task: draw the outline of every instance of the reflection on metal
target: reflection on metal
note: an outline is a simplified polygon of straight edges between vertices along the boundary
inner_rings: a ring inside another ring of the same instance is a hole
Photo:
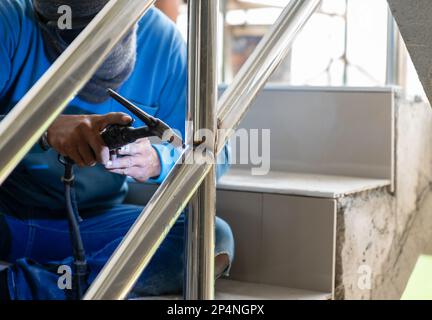
[[[156,0],[111,0],[44,75],[20,101],[0,124],[0,180],[0,184],[4,182],[7,177],[13,170],[61,112],[91,77],[112,49],[150,7]]]
[[[303,27],[318,7],[322,0],[292,0],[285,9],[277,21],[260,43],[252,55],[244,65],[234,79],[232,84],[225,92],[220,99],[218,104],[219,114],[219,129],[223,129],[217,141],[217,153],[221,152],[225,144],[239,124],[253,100],[272,74],[282,61],[291,48],[293,41]]]
[[[399,41],[399,32],[397,26],[393,17],[390,8],[388,11],[387,44],[387,55],[386,62],[387,60],[386,73],[386,85],[399,85],[399,73],[398,75],[399,67],[400,44]]]
[[[202,150],[196,150],[193,157],[190,152],[187,158],[194,161],[193,165],[179,164],[171,171],[166,180],[154,196],[123,241],[94,282],[84,299],[121,299],[125,297],[155,252],[158,245],[166,235],[169,229],[208,174],[215,175],[212,166],[207,163],[201,164],[195,161]],[[222,104],[223,108],[218,112],[226,122],[224,128],[234,129],[252,102],[253,98],[272,73],[290,47],[295,37],[318,6],[320,0],[293,0],[279,19],[277,23],[254,53],[241,72],[245,79],[238,78],[233,82],[234,87],[228,90]],[[193,142],[193,131],[188,127],[186,140],[189,144]],[[195,55],[197,48],[192,46],[190,54]],[[214,158],[209,152],[204,158]],[[224,143],[218,141],[222,147],[217,150],[222,151]],[[228,139],[228,134],[223,137],[224,142]],[[212,206],[210,197],[207,206]],[[152,230],[153,226],[158,226],[156,231]],[[195,119],[197,115],[187,115]],[[228,127],[228,123],[232,123],[233,127]],[[194,69],[194,77],[198,70]]]
[[[214,194],[215,189],[213,143],[212,139],[203,144],[208,149],[205,153],[199,146],[196,150],[187,149],[151,200],[85,295],[84,299],[121,299],[125,298],[178,217],[204,180],[205,181],[194,202],[199,221],[191,225],[201,246],[190,249],[199,255],[196,261],[198,276],[194,281],[189,297],[213,298],[212,277],[213,238]],[[113,47],[151,6],[155,0],[111,0],[100,13],[0,124],[0,184],[5,179],[69,102],[75,96],[96,70]],[[268,35],[263,40],[237,77],[220,102],[221,128],[235,129],[256,95],[288,51],[294,38],[319,4],[320,0],[292,0]],[[208,97],[200,97],[197,101],[194,117],[198,127],[214,128],[213,76],[216,69],[209,65],[197,73],[199,79],[206,82],[196,87],[196,94],[209,93]],[[196,15],[196,23],[202,27],[202,44],[210,44],[207,53],[199,51],[203,59],[212,64],[214,57],[214,33],[215,11],[211,0],[196,0],[194,5],[201,4],[201,8],[196,7],[194,12],[206,15],[209,21],[200,21]],[[221,151],[228,137],[228,132],[218,140],[217,150]],[[202,281],[197,288],[196,281]],[[190,138],[196,141],[200,137]]]
[[[219,0],[189,0],[189,110],[188,115],[193,128],[188,128],[188,142],[196,146],[198,150],[206,150],[214,155],[216,124],[217,78],[217,24]],[[213,165],[211,170],[193,198],[187,216],[186,253],[185,298],[189,300],[209,300],[214,298],[214,253],[215,241],[214,228],[216,200],[216,189],[215,168]],[[204,140],[199,129],[208,129]]]
[[[210,153],[204,154],[203,159],[206,163],[202,164],[194,163],[195,153],[189,148],[171,172],[169,176],[156,192],[112,256],[93,283],[83,299],[88,300],[104,300],[125,299],[132,288],[160,245],[203,180],[211,170],[214,159]]]

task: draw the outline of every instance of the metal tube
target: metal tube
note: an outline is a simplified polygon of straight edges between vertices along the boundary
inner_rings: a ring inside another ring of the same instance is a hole
[[[400,85],[399,80],[399,63],[400,53],[399,36],[399,32],[397,29],[397,25],[389,7],[388,12],[388,16],[387,39],[387,53],[386,64],[387,62],[386,71],[386,85]]]
[[[208,152],[203,155],[204,164],[194,163],[195,153],[189,148],[171,172],[169,176],[156,192],[112,256],[92,284],[83,300],[105,300],[124,299],[132,288],[147,265],[193,195],[212,167],[213,156]]]
[[[219,4],[219,0],[189,0],[189,110],[190,124],[192,128],[188,128],[188,142],[193,144],[199,150],[204,150],[213,154],[215,149],[216,115],[217,87],[217,24]],[[214,263],[215,233],[216,187],[215,168],[213,165],[209,173],[193,198],[187,216],[186,253],[185,298],[189,300],[210,300],[214,298]]]
[[[105,266],[87,293],[84,299],[121,299],[125,297],[157,249],[157,245],[166,234],[170,226],[179,214],[185,207],[212,168],[207,160],[215,158],[210,154],[205,154],[203,164],[195,161],[200,153],[200,148],[187,155],[188,161],[192,161],[193,165],[178,164],[170,173],[136,222],[132,229],[125,237],[122,243]],[[261,86],[261,82],[265,82],[271,74],[264,67],[273,68],[272,61],[277,65],[278,59],[264,59],[265,55],[259,51],[275,53],[269,47],[272,43],[278,47],[278,51],[284,52],[283,46],[290,46],[294,37],[312,13],[308,10],[294,9],[290,7],[290,11],[296,12],[292,21],[286,9],[283,16],[295,25],[289,28],[283,18],[278,20],[278,27],[272,28],[277,31],[279,37],[285,37],[280,28],[290,33],[289,41],[278,41],[271,36],[266,36],[271,40],[265,40],[264,44],[259,46],[252,57],[253,61],[246,64],[256,72],[261,72],[259,83],[250,80],[245,83],[241,83],[238,78],[234,83],[235,87],[226,92],[222,110],[225,114],[225,118],[232,113],[239,121],[250,105],[252,99],[248,100],[246,105],[241,105],[239,100],[232,104],[228,103],[231,99],[231,94],[247,94],[252,93],[256,94]],[[308,8],[313,3],[317,6],[319,1],[303,0],[299,1]],[[193,144],[193,133],[188,127],[187,141]],[[233,108],[239,108],[240,105],[241,109],[239,113],[233,113]],[[304,18],[298,17],[299,11],[303,12]],[[195,49],[191,49],[190,55],[194,55]],[[157,230],[153,231],[154,224],[158,226]],[[263,63],[263,68],[259,65],[259,61]],[[241,73],[248,74],[246,69]],[[162,236],[156,232],[163,232]],[[225,135],[224,140],[229,137]]]
[[[61,112],[91,77],[113,48],[151,6],[156,0],[111,0],[52,66],[28,92],[0,124],[0,184],[2,184],[8,176]]]
[[[220,99],[218,104],[219,116],[219,129],[222,129],[219,133],[217,144],[217,153],[222,151],[227,141],[241,121],[250,105],[260,90],[285,57],[290,50],[294,40],[311,16],[316,10],[321,2],[321,0],[291,0],[275,24],[266,35],[248,60],[241,69],[234,79],[232,84],[225,92]]]

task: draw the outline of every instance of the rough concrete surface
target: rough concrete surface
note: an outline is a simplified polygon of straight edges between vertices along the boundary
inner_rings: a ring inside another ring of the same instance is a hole
[[[419,254],[432,254],[432,110],[427,103],[411,103],[397,98],[396,109],[396,190],[394,195],[384,188],[341,199],[338,204],[336,263],[336,299],[400,299]]]
[[[429,100],[432,101],[432,18],[432,1],[428,0],[388,0],[392,13],[396,20],[405,43],[412,59]]]

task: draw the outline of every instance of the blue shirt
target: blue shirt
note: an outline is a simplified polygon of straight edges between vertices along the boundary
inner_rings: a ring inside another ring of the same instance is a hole
[[[186,108],[187,68],[186,46],[175,25],[158,10],[153,7],[141,20],[138,25],[137,60],[133,74],[118,91],[148,113],[160,118],[173,128],[179,130],[184,137]],[[31,0],[0,0],[0,114],[7,114],[45,72],[51,65],[45,52],[43,38],[35,17]],[[55,150],[45,152],[30,152],[0,188],[0,201],[17,201],[27,206],[55,209],[64,208],[63,184],[60,179],[64,168],[58,161],[58,157]],[[78,204],[82,208],[122,203],[127,192],[126,177],[108,173],[102,165],[91,168],[76,169],[76,187]],[[66,109],[64,114],[105,114],[111,112],[126,112],[122,106],[112,100],[99,104],[91,104],[81,100],[77,96]],[[172,159],[164,161],[169,146],[155,144],[154,148],[158,151],[161,161],[162,173],[154,182],[162,182],[173,166]],[[226,170],[226,164],[218,167],[218,176]],[[222,162],[227,163],[228,149],[223,156]],[[134,125],[144,125],[138,121]]]

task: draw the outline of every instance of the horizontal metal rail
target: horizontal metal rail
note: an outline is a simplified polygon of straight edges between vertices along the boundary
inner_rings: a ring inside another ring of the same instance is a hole
[[[211,170],[211,165],[194,163],[193,165],[178,164],[169,174],[165,181],[138,218],[131,230],[96,279],[84,299],[124,299],[155,252],[157,235],[148,224],[150,219],[147,217],[152,216],[152,225],[158,226],[158,231],[164,232],[158,239],[159,244],[167,234],[168,228],[184,209],[194,193]],[[319,5],[320,0],[292,0],[268,34],[262,41],[236,78],[231,88],[226,91],[220,103],[219,118],[221,122],[221,128],[229,129],[218,141],[218,152],[222,151],[226,141],[236,128],[259,91],[289,51],[294,39]]]
[[[39,138],[92,76],[114,47],[153,4],[156,0],[111,0],[86,28],[12,110],[0,123],[0,184],[2,184],[8,176],[36,143]]]

